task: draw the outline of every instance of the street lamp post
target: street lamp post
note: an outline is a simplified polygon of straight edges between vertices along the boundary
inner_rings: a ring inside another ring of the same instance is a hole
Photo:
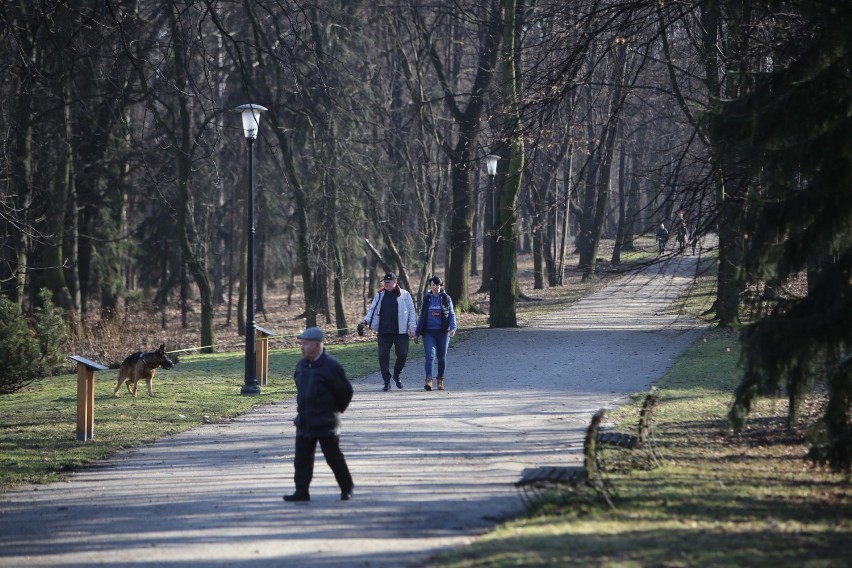
[[[494,280],[496,276],[497,237],[496,236],[497,218],[495,177],[497,172],[497,163],[500,158],[499,156],[492,154],[485,157],[487,170],[490,177],[491,209],[491,214],[490,225],[488,233],[489,237],[488,257],[487,261],[488,265],[489,291],[493,292]]]
[[[243,104],[233,110],[241,113],[244,132],[248,148],[248,187],[247,210],[247,288],[246,293],[245,370],[244,384],[241,390],[242,395],[253,396],[261,393],[256,374],[256,325],[254,311],[254,237],[255,233],[254,220],[253,149],[253,145],[258,133],[260,113],[267,110],[264,106],[253,104]]]

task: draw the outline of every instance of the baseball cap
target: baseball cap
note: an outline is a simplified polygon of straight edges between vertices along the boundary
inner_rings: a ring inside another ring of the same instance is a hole
[[[396,280],[396,276],[391,272],[387,272],[389,273],[386,273],[383,279],[383,281],[385,281]]]
[[[296,337],[299,339],[322,342],[324,339],[324,333],[320,328],[316,327],[309,327]]]

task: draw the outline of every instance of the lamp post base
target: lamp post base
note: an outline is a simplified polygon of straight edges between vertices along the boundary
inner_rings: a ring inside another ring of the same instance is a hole
[[[240,394],[244,396],[255,396],[261,394],[261,388],[257,385],[245,384],[242,388]]]

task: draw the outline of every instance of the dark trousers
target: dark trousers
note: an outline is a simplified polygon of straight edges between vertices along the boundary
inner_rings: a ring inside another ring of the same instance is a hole
[[[342,492],[351,492],[354,486],[352,478],[343,454],[339,446],[339,436],[333,435],[319,438],[300,436],[296,436],[294,465],[295,471],[294,479],[297,493],[302,494],[309,494],[309,488],[313,475],[316,447],[318,440],[327,464],[329,465]]]
[[[390,350],[393,345],[395,352],[395,361],[393,373],[393,378],[399,378],[406,362],[409,349],[409,336],[405,334],[385,334],[377,336],[378,350],[378,357],[382,376],[384,381],[387,382],[391,379],[391,375],[389,367]]]

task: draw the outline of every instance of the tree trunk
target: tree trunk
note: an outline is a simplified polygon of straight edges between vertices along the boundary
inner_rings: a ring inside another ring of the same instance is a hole
[[[469,91],[465,95],[469,103],[463,111],[458,105],[457,87],[450,82],[445,74],[445,66],[432,42],[429,32],[421,26],[422,34],[429,47],[429,58],[440,80],[444,98],[457,129],[457,143],[452,147],[445,143],[444,150],[451,163],[452,203],[452,214],[449,227],[447,292],[452,297],[457,310],[462,312],[474,309],[469,296],[473,207],[470,173],[476,151],[486,92],[491,80],[497,56],[501,33],[501,9],[499,3],[494,3],[485,32],[476,67],[476,75]]]
[[[621,253],[627,221],[626,207],[627,193],[625,188],[626,158],[626,154],[625,149],[622,144],[619,159],[618,192],[618,215],[616,232],[611,262],[614,266],[621,263]]]
[[[561,231],[556,272],[556,284],[561,286],[564,282],[565,258],[567,253],[568,239],[570,235],[571,215],[571,191],[573,172],[573,163],[574,157],[573,144],[569,144],[568,153],[568,162],[564,177],[565,191],[563,215],[563,222],[561,227]]]
[[[469,297],[472,224],[472,193],[470,187],[469,165],[472,161],[472,150],[475,145],[477,134],[473,127],[464,127],[460,131],[458,145],[453,153],[451,174],[452,186],[452,213],[449,232],[449,254],[446,284],[448,294],[453,298],[454,304],[460,312],[470,311],[472,307]]]
[[[177,183],[178,231],[184,260],[198,288],[200,300],[200,339],[203,353],[211,353],[215,351],[214,310],[212,290],[204,261],[195,251],[195,242],[197,237],[191,227],[190,212],[191,201],[189,193],[189,180],[192,170],[192,147],[190,113],[188,102],[186,96],[188,81],[188,71],[185,56],[188,51],[184,43],[184,36],[173,12],[169,12],[174,43],[175,82],[177,89],[178,123],[175,125],[178,145],[173,152],[177,174]]]
[[[604,130],[603,142],[597,150],[600,154],[598,161],[599,169],[594,178],[594,188],[586,190],[595,192],[592,196],[588,196],[584,207],[584,226],[581,230],[583,236],[582,247],[580,251],[580,266],[584,269],[583,280],[588,280],[594,276],[596,261],[608,200],[613,151],[619,128],[621,107],[623,98],[623,85],[626,72],[626,43],[621,43],[614,48],[615,56],[612,81],[613,87],[608,107],[609,120]],[[593,212],[585,210],[594,202]]]
[[[18,224],[13,233],[13,243],[15,256],[11,270],[13,283],[10,292],[10,299],[21,311],[23,303],[27,273],[28,254],[30,247],[29,213],[31,198],[32,150],[32,127],[31,118],[33,110],[32,83],[33,79],[28,68],[33,62],[35,46],[31,43],[25,45],[26,50],[22,55],[25,59],[21,64],[18,90],[15,105],[15,129],[9,165],[14,189],[14,209],[18,217],[13,221]]]
[[[524,163],[524,143],[518,107],[518,97],[520,78],[520,63],[516,47],[516,14],[523,11],[523,1],[505,0],[503,16],[503,44],[501,52],[501,65],[503,81],[505,124],[505,147],[508,151],[507,167],[497,197],[497,237],[495,261],[495,278],[490,296],[490,327],[517,327],[515,304],[517,285],[517,242],[518,236],[517,201],[521,186]]]
[[[294,206],[293,204],[294,217],[297,223],[296,244],[297,262],[302,279],[302,286],[305,299],[305,309],[304,314],[306,327],[312,327],[317,325],[317,315],[321,306],[321,300],[316,297],[313,282],[313,277],[310,262],[311,257],[309,235],[308,204],[307,196],[298,176],[293,162],[294,156],[288,135],[282,121],[286,116],[279,116],[275,113],[269,113],[270,129],[274,134],[281,147],[282,165],[289,183],[293,191]]]
[[[73,136],[71,130],[70,107],[67,103],[63,105],[63,121],[66,143],[61,146],[64,150],[59,157],[59,164],[56,169],[53,182],[52,195],[48,205],[48,212],[46,218],[48,235],[52,240],[52,244],[47,245],[45,251],[45,272],[44,276],[45,284],[51,292],[54,304],[64,310],[72,319],[76,319],[73,315],[74,309],[72,297],[65,280],[64,270],[65,258],[63,247],[65,232],[65,224],[68,196],[72,193],[73,175],[73,159],[72,155],[73,143]]]

